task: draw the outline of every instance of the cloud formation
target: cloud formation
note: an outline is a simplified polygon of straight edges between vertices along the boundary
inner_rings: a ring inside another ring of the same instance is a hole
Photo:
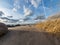
[[[10,19],[6,17],[1,17],[1,19],[5,20],[3,19],[8,20]]]
[[[4,22],[8,22],[8,23],[10,22],[11,24],[12,22],[15,23],[15,22],[19,22],[20,21],[20,23],[23,22],[24,24],[26,22],[29,23],[29,21],[32,23],[35,21],[37,22],[38,21],[45,19],[45,16],[47,17],[53,13],[55,13],[57,12],[60,11],[60,5],[59,4],[60,4],[60,0],[57,1],[54,0],[52,1],[52,0],[43,0],[44,5],[42,4],[42,0],[11,0],[9,1],[9,0],[6,0],[6,1],[0,0],[0,11],[2,11],[2,12],[0,12],[0,16],[2,21],[4,21]],[[39,14],[45,14],[45,16]],[[51,3],[52,5],[47,5]],[[15,19],[18,19],[18,20]],[[45,2],[46,2],[46,3]],[[18,21],[19,20],[19,21]]]
[[[7,23],[9,19],[10,18],[4,17],[0,17],[0,22]]]
[[[19,0],[14,0],[14,5],[13,3],[14,7],[12,10],[15,12],[21,8],[19,4]]]
[[[41,0],[30,0],[31,4],[36,8],[38,7],[41,2]]]
[[[4,15],[4,14],[1,10],[0,12],[0,16]]]
[[[16,23],[20,20],[15,19],[9,19],[9,23]]]
[[[19,19],[11,19],[7,17],[1,17],[0,20],[0,22],[9,23],[15,23],[19,22]]]
[[[28,18],[26,18],[22,20],[27,21],[31,19],[27,17]]]
[[[13,16],[6,16],[9,18],[13,18]]]
[[[15,12],[18,10],[15,8],[11,9]]]
[[[41,20],[45,19],[45,15],[41,15],[37,16],[34,20]]]
[[[32,9],[31,11],[28,7],[27,9],[24,5],[24,14],[25,16],[29,16],[33,14]]]

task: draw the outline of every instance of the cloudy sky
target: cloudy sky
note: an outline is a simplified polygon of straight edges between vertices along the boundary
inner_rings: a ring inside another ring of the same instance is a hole
[[[49,16],[50,15],[55,13],[60,12],[60,0],[0,0],[0,21],[6,23],[21,23],[19,24],[28,23],[33,23],[37,22],[41,20],[43,20]]]

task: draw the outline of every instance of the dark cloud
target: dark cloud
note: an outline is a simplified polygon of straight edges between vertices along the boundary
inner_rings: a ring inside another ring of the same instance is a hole
[[[23,19],[25,21],[27,21],[32,20],[30,16],[28,16]]]
[[[29,21],[34,20],[32,21],[37,20],[44,20],[45,19],[45,15],[42,14],[40,15],[35,16],[37,17],[27,16],[22,20],[26,21]]]
[[[0,12],[0,16],[2,16],[4,14],[1,10]]]
[[[11,23],[15,23],[19,21],[19,19],[9,19],[10,24]]]
[[[38,20],[38,19],[42,20],[46,18],[45,17],[44,15],[40,15],[38,16],[33,20]]]
[[[9,18],[5,17],[1,17],[1,19],[4,19],[9,20]]]
[[[7,16],[8,18],[12,18],[14,16]]]
[[[7,20],[3,22],[11,23],[15,23],[19,21],[19,19],[11,19],[7,17],[1,17],[2,20]]]
[[[26,21],[30,20],[30,18],[25,18],[24,21]]]

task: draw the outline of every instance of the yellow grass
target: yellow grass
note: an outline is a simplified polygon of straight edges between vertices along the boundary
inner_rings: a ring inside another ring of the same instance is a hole
[[[56,19],[48,20],[47,21],[40,23],[36,25],[36,28],[41,29],[42,29],[47,32],[50,32],[59,36],[60,36],[60,18]]]

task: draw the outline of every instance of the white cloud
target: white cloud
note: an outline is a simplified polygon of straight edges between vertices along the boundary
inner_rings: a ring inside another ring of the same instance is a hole
[[[41,0],[30,0],[31,4],[36,8],[38,7],[41,2]]]
[[[20,16],[22,15],[17,12],[12,11],[12,9],[2,8],[4,7],[0,8],[0,12],[1,11],[5,14],[1,16],[3,17],[12,16],[14,17],[11,17],[15,19],[22,18],[24,17]],[[18,15],[18,16],[17,17],[17,15]]]
[[[37,5],[36,1],[32,0],[31,0],[31,4],[35,7],[37,7]]]
[[[32,15],[32,9],[31,11],[28,7],[27,9],[24,5],[24,14],[25,16],[29,16]]]
[[[19,4],[19,0],[14,0],[14,6],[13,11],[15,12],[21,8]]]
[[[9,10],[6,8],[2,8],[4,7],[0,8],[0,12],[1,11],[5,14],[3,15],[1,16],[5,16],[5,18],[8,14]]]
[[[11,9],[15,12],[18,10],[15,8]]]
[[[1,20],[0,18],[0,22],[3,22],[2,18]]]

